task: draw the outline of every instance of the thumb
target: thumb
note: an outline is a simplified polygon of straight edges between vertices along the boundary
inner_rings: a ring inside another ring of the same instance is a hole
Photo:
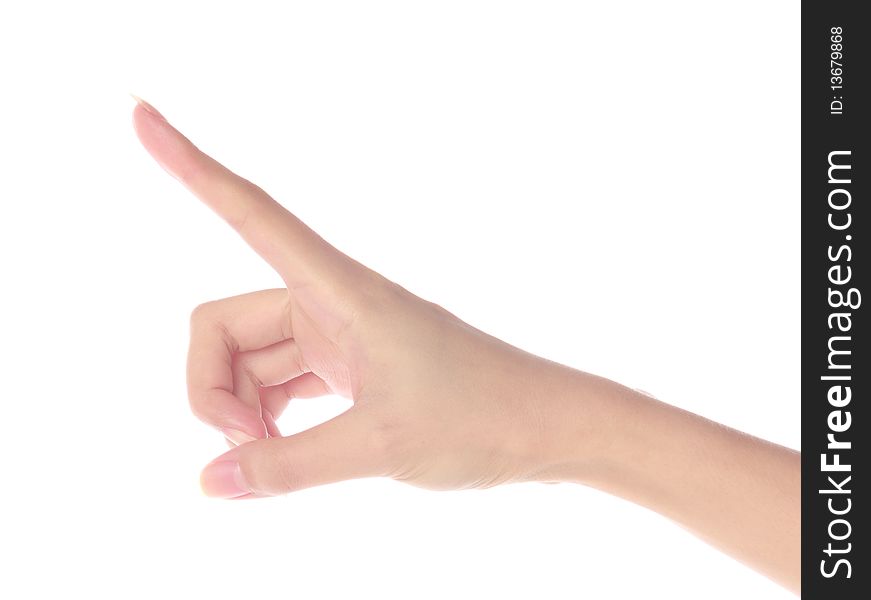
[[[349,479],[382,475],[383,470],[373,429],[359,411],[352,409],[320,425],[292,436],[261,439],[243,444],[218,457],[205,467],[201,475],[201,487],[207,496],[227,498],[269,496],[282,494],[306,488]]]

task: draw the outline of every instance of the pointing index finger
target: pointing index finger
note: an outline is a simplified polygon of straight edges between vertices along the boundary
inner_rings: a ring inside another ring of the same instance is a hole
[[[248,244],[272,266],[290,286],[290,279],[299,282],[315,272],[321,277],[338,268],[342,255],[301,221],[272,198],[260,187],[234,173],[200,150],[152,107],[137,98],[138,104],[134,110],[133,119],[136,132],[141,142],[156,161],[234,228]]]

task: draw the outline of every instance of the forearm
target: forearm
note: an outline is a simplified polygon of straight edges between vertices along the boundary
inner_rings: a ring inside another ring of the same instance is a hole
[[[787,448],[747,435],[610,381],[575,371],[564,371],[561,383],[554,383],[544,411],[553,411],[544,420],[546,433],[553,442],[547,445],[548,465],[538,476],[543,479],[585,484],[637,503],[668,517],[726,553],[796,592],[800,591],[800,453]]]

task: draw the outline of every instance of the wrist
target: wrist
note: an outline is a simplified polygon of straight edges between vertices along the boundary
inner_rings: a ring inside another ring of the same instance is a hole
[[[569,482],[589,485],[600,480],[609,465],[619,458],[625,418],[621,416],[632,402],[654,401],[649,397],[608,379],[554,363],[548,362],[535,382],[537,390],[531,401],[536,417],[536,439],[531,469],[524,480],[546,482]]]

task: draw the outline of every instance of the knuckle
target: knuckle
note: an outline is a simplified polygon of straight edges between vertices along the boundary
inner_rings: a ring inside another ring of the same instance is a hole
[[[268,440],[261,440],[254,443],[238,446],[238,459],[246,481],[252,492],[259,495],[280,495],[300,489],[302,479],[299,472],[299,465],[293,464],[291,460],[282,450],[281,444]]]
[[[212,425],[214,424],[214,418],[210,411],[207,410],[210,405],[205,393],[190,393],[188,397],[188,402],[191,412],[196,418],[202,422]]]
[[[263,383],[256,373],[250,359],[243,353],[235,353],[231,359],[231,368],[235,376],[247,378],[252,384],[258,387],[263,385]]]
[[[226,219],[227,223],[236,231],[241,234],[244,233],[251,218],[252,214],[252,209],[244,207],[237,212],[227,216]]]
[[[270,493],[277,494],[282,494],[296,491],[304,487],[303,483],[306,479],[301,471],[302,467],[300,463],[292,461],[286,454],[277,453],[274,462],[275,468],[275,472]]]
[[[208,322],[211,320],[214,313],[214,308],[215,302],[206,302],[198,305],[191,311],[190,320],[192,326],[196,326],[200,324]]]
[[[383,327],[384,318],[391,318],[402,313],[403,299],[407,291],[400,286],[376,274],[364,284],[358,288],[352,303],[354,324],[360,327],[366,327],[378,329]]]

